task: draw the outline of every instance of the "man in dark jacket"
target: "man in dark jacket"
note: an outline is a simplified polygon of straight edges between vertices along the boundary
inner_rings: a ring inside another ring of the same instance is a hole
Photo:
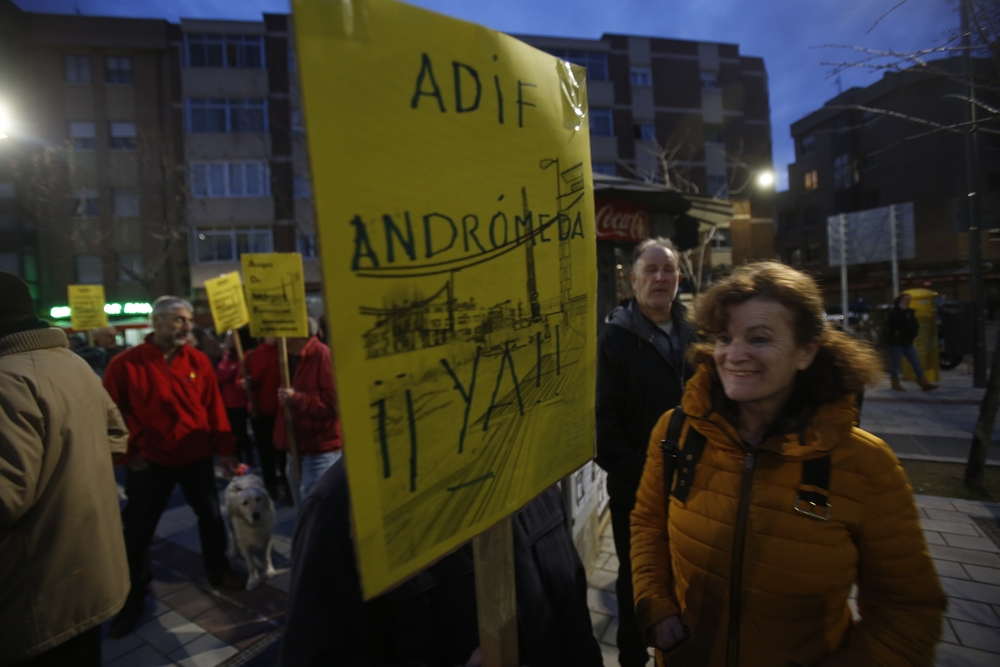
[[[343,460],[339,460],[326,472],[300,506],[294,535],[287,620],[280,664],[284,667],[329,666],[348,667],[451,667],[467,664],[479,645],[472,548],[468,544],[384,594],[363,603],[350,520],[350,504]],[[513,517],[514,548],[520,664],[529,667],[601,667],[602,657],[589,620],[586,575],[566,526],[561,493],[552,486]]]
[[[890,354],[891,368],[891,385],[893,390],[900,391],[905,391],[899,379],[902,363],[904,357],[909,361],[917,378],[918,385],[925,391],[935,390],[938,386],[930,383],[926,378],[916,350],[913,343],[919,332],[919,324],[914,310],[909,308],[911,299],[910,294],[899,294],[895,300],[894,306],[887,315],[886,328],[886,344]]]
[[[608,316],[608,324],[599,337],[596,405],[597,463],[608,472],[607,485],[615,545],[619,561],[619,574],[616,587],[620,615],[617,637],[621,667],[636,667],[648,663],[648,652],[635,620],[630,561],[630,518],[643,469],[651,430],[663,413],[679,405],[686,381],[694,373],[685,360],[686,347],[693,336],[676,296],[681,277],[676,250],[668,239],[656,238],[639,243],[633,254],[631,281],[635,297],[627,306],[618,308]]]

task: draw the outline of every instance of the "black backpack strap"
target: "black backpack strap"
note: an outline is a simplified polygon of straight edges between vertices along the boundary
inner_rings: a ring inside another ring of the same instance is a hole
[[[678,458],[679,470],[677,474],[677,481],[672,494],[678,501],[685,502],[690,491],[698,464],[703,454],[707,439],[701,432],[690,427],[682,449]]]
[[[669,421],[666,436],[661,442],[660,446],[663,462],[663,472],[665,516],[668,512],[675,471],[680,450],[679,440],[687,414],[678,406],[673,412]]]
[[[829,521],[832,508],[829,502],[829,487],[831,471],[830,455],[821,457],[803,461],[802,468],[801,486],[820,490],[800,490],[796,495],[794,509],[797,512],[819,520]]]

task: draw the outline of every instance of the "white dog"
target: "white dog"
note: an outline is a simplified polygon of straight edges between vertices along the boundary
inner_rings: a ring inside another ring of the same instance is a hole
[[[238,550],[246,564],[248,575],[246,590],[253,590],[258,586],[261,580],[270,578],[276,575],[271,556],[275,516],[273,503],[260,478],[255,475],[246,474],[233,478],[225,490],[226,523],[230,539],[229,546],[230,558]],[[261,556],[264,562],[264,568],[262,573],[259,561],[254,561],[254,556]]]

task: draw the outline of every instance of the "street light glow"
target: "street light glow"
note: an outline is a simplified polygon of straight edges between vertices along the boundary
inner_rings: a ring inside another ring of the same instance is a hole
[[[8,133],[12,132],[10,117],[5,108],[1,103],[0,105],[0,139],[8,138]]]
[[[760,187],[770,187],[774,185],[775,179],[773,171],[765,171],[758,174],[757,182]]]

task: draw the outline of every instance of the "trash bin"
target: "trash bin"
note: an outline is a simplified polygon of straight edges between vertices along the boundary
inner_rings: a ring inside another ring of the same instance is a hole
[[[939,349],[940,343],[938,335],[937,318],[935,299],[937,293],[931,290],[919,288],[902,291],[911,296],[910,308],[916,311],[916,317],[920,326],[918,334],[913,344],[916,350],[925,374],[926,379],[931,382],[938,382],[940,378],[940,364]],[[916,381],[916,376],[909,362],[904,360],[903,367],[903,379],[910,381]]]

